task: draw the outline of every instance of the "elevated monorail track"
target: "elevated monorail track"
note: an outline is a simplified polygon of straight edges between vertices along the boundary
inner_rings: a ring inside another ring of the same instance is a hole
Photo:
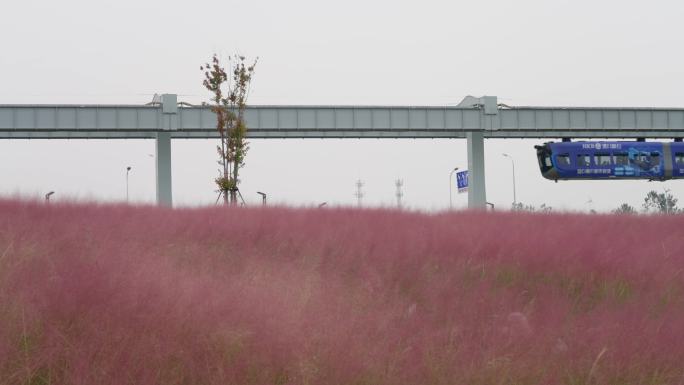
[[[495,114],[485,114],[481,108],[475,107],[325,106],[250,106],[245,114],[251,138],[465,138],[468,132],[483,131],[485,138],[668,138],[684,136],[684,109],[638,108],[567,108],[533,107],[498,108]],[[178,107],[175,113],[164,113],[159,106],[105,105],[0,105],[0,139],[145,139],[156,138],[156,132],[169,131],[172,138],[217,138],[215,116],[208,107]]]
[[[247,107],[246,117],[250,138],[279,139],[302,138],[386,138],[391,139],[414,138],[466,138],[468,143],[468,166],[470,171],[469,206],[473,208],[484,208],[486,200],[484,177],[484,138],[603,138],[618,139],[671,138],[678,139],[684,137],[684,108],[623,108],[545,107],[511,107],[498,104],[496,97],[486,96],[481,98],[467,97],[459,106],[300,106],[292,105]],[[157,199],[160,204],[171,205],[171,139],[216,138],[216,118],[208,106],[179,105],[176,94],[164,94],[159,104],[150,105],[0,105],[0,139],[156,139]]]

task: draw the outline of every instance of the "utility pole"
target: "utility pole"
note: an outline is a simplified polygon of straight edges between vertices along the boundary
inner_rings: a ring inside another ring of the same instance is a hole
[[[364,184],[359,178],[356,183],[357,191],[355,194],[355,195],[357,198],[357,204],[360,208],[362,204],[362,199],[364,196],[363,191],[362,193],[362,188]]]
[[[403,180],[399,179],[395,180],[396,191],[397,205],[400,210],[402,207],[402,200],[401,202],[403,195],[404,195],[402,190],[403,184]]]
[[[453,178],[453,173],[457,171],[460,168],[456,167],[454,169],[450,171],[449,178],[449,190],[450,198],[449,203],[450,201],[449,209],[451,210],[453,209],[452,200],[452,186],[454,181]]]
[[[513,206],[514,208],[517,202],[516,192],[515,177],[515,166],[513,157],[508,154],[504,153],[502,155],[510,159],[512,163],[513,193]]]

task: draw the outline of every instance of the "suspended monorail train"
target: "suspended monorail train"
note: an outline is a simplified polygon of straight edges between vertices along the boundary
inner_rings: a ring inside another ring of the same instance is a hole
[[[567,142],[549,142],[536,147],[540,170],[544,178],[556,181],[561,180],[589,179],[596,180],[627,179],[642,179],[662,181],[672,179],[684,179],[684,142],[605,141],[587,141]]]

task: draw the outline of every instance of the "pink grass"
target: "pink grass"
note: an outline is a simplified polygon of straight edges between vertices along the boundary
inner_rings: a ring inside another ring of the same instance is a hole
[[[0,201],[0,384],[616,384],[684,384],[684,216],[650,217],[458,213],[431,215],[376,210],[328,209],[218,209],[170,210],[147,207],[79,205],[46,205],[17,201]]]

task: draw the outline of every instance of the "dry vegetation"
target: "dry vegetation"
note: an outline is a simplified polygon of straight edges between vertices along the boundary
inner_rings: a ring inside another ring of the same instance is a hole
[[[173,210],[142,207],[43,204],[0,200],[0,384],[326,384],[684,384],[684,216],[651,217],[464,213],[430,215],[377,210],[276,208]]]

